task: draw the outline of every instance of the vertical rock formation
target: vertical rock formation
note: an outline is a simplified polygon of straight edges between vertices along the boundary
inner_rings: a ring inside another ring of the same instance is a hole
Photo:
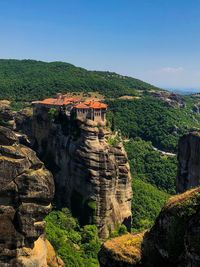
[[[196,267],[200,266],[200,226],[200,188],[196,188],[171,198],[162,210],[157,219],[154,226],[152,228],[144,237],[142,248],[142,254],[144,265],[148,267],[161,266],[166,267],[170,266],[179,267]]]
[[[39,160],[31,149],[19,144],[16,136],[10,129],[0,126],[0,181],[1,185],[0,192],[0,266],[8,267],[21,266],[34,266],[38,267],[43,266],[47,266],[47,260],[45,265],[41,265],[42,263],[37,256],[31,258],[31,253],[29,254],[29,258],[27,258],[27,251],[31,251],[38,243],[34,243],[44,232],[44,218],[49,212],[51,208],[51,204],[50,203],[54,194],[54,184],[52,175],[44,167],[43,163]],[[36,265],[30,265],[34,263]],[[46,259],[42,262],[44,263]]]
[[[14,118],[15,112],[12,111],[10,105],[11,104],[10,101],[6,100],[0,100],[0,124],[2,124],[7,127],[12,129],[13,127],[14,122]]]
[[[101,248],[99,255],[100,266],[103,267],[170,267],[196,267],[200,266],[200,188],[190,190],[186,192],[170,198],[158,216],[154,225],[149,231],[133,235],[129,234],[106,241]]]
[[[99,123],[89,120],[81,121],[70,119],[64,114],[60,114],[52,118],[47,110],[43,107],[35,109],[33,120],[31,137],[34,142],[34,148],[37,152],[39,156],[53,173],[56,185],[56,194],[57,204],[67,205],[71,210],[73,215],[77,217],[81,224],[86,224],[95,223],[99,230],[99,235],[103,238],[108,237],[109,233],[115,229],[119,224],[124,223],[129,230],[131,226],[131,200],[132,196],[130,171],[126,153],[121,142],[116,142],[104,123]]]
[[[190,188],[195,187],[200,185],[200,132],[193,132],[188,134],[187,134],[180,138],[178,146],[178,172],[176,185],[177,193],[180,193],[185,191]]]

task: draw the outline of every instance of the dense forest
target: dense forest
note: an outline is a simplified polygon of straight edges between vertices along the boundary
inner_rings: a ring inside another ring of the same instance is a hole
[[[77,220],[73,218],[69,210],[66,208],[60,211],[52,211],[46,218],[46,234],[48,239],[54,247],[57,253],[68,267],[93,267],[98,266],[97,254],[100,248],[100,241],[97,234],[97,229],[95,225],[87,225],[81,228]]]
[[[175,194],[175,182],[177,171],[177,161],[176,156],[171,156],[163,155],[159,152],[153,149],[151,142],[147,142],[137,137],[135,139],[131,139],[130,141],[125,143],[125,147],[128,154],[129,161],[131,169],[132,176],[134,179],[136,178],[149,183],[157,187],[157,188],[170,194]]]
[[[175,194],[175,182],[177,171],[177,160],[175,156],[169,156],[163,155],[159,152],[154,150],[151,142],[145,141],[138,137],[137,137],[125,143],[125,148],[127,152],[131,169],[132,181],[133,194],[134,194],[132,201],[132,213],[133,215],[132,228],[134,231],[143,230],[148,228],[153,225],[156,218],[165,202],[170,195],[168,194]]]
[[[48,63],[40,61],[28,60],[0,60],[0,99],[10,99],[16,101],[30,101],[54,95],[55,93],[60,92],[64,93],[69,92],[99,92],[107,97],[117,97],[126,94],[133,95],[137,94],[135,90],[142,90],[157,89],[153,86],[140,80],[110,72],[88,71],[86,69],[80,68],[70,64],[61,62],[52,62]]]
[[[133,192],[134,196],[132,200],[132,229],[135,233],[136,232],[150,228],[153,224],[154,224],[155,220],[164,204],[169,197],[170,195],[160,190],[154,186],[137,178],[133,177],[132,184]]]
[[[140,98],[132,100],[119,100],[107,101],[109,106],[110,114],[108,115],[111,127],[111,128],[116,130],[120,129],[124,137],[129,138],[141,137],[143,139],[147,141],[151,141],[154,146],[160,149],[167,151],[176,151],[177,147],[178,140],[184,133],[190,131],[188,130],[199,128],[200,122],[200,116],[192,112],[192,104],[190,99],[185,98],[186,106],[182,108],[176,107],[171,107],[167,106],[164,102],[152,97],[144,96]]]

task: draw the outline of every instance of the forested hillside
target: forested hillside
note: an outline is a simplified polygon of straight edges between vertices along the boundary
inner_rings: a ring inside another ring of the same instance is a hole
[[[54,62],[48,63],[40,61],[28,60],[0,60],[0,99],[11,99],[19,101],[26,100],[30,101],[53,95],[58,92],[87,92],[98,91],[107,97],[117,97],[125,94],[134,95],[136,94],[136,90],[143,90],[156,89],[156,87],[142,81],[129,77],[119,75],[115,73],[95,71],[87,71],[86,69],[80,68],[70,64],[61,62]]]
[[[170,107],[166,105],[166,103],[156,98],[143,96],[142,98],[131,100],[120,100],[108,101],[109,109],[110,111],[109,118],[112,129],[121,129],[122,135],[128,138],[134,138],[138,136],[147,141],[151,141],[154,146],[160,149],[173,152],[176,151],[178,141],[179,137],[189,130],[198,128],[199,130],[200,124],[200,115],[192,112],[192,106],[191,100],[185,99],[186,106],[181,108],[177,107]]]
[[[97,234],[97,229],[95,225],[88,225],[81,228],[77,220],[73,218],[69,210],[66,208],[61,211],[52,211],[46,218],[46,234],[48,239],[54,247],[57,253],[68,267],[75,267],[73,266],[82,267],[96,267],[100,265],[98,265],[97,254],[100,248],[100,241]]]
[[[171,156],[163,155],[158,151],[154,150],[151,142],[147,142],[138,137],[125,143],[125,147],[128,155],[132,175],[134,179],[136,178],[142,180],[151,184],[155,186],[161,190],[166,192],[170,194],[175,194],[175,181],[177,173],[177,160],[176,156]]]
[[[128,138],[133,138],[138,136],[153,143],[153,145],[161,149],[171,151],[176,151],[176,147],[178,138],[189,129],[194,128],[198,128],[200,120],[199,116],[197,116],[191,111],[192,107],[189,105],[183,108],[168,107],[164,102],[155,98],[146,96],[149,90],[157,88],[149,84],[136,79],[109,72],[92,71],[88,71],[82,68],[76,67],[70,64],[61,62],[54,62],[48,63],[40,61],[28,60],[0,60],[0,99],[11,99],[14,107],[19,108],[23,106],[24,102],[40,99],[53,95],[58,92],[98,92],[105,96],[106,99],[110,99],[108,102],[109,108],[113,123],[112,128],[121,129],[123,135]],[[123,95],[137,95],[140,91],[141,99],[123,100],[116,99]]]
[[[137,137],[124,144],[127,152],[131,169],[132,178],[132,186],[134,194],[132,201],[132,211],[133,217],[132,226],[135,231],[142,230],[146,229],[152,226],[161,209],[169,195],[175,193],[175,182],[177,170],[177,160],[175,156],[169,156],[163,155],[159,152],[154,150],[151,142],[147,142]]]

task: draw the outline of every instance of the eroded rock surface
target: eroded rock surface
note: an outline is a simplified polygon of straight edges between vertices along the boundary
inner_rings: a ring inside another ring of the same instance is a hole
[[[57,204],[61,203],[71,209],[73,215],[77,217],[82,225],[87,224],[95,223],[99,230],[100,237],[104,238],[120,224],[124,223],[129,230],[131,226],[131,201],[132,195],[130,171],[127,156],[121,142],[111,142],[111,134],[104,123],[97,123],[91,120],[79,121],[67,118],[64,114],[60,114],[54,118],[50,117],[48,111],[44,107],[34,112],[31,138],[34,139],[34,148],[42,160],[53,173],[55,179]]]
[[[185,267],[195,267],[200,266],[200,242],[199,244],[200,236],[200,188],[196,188],[188,191],[182,194],[172,197],[168,202],[159,215],[153,228],[145,235],[143,243],[143,257],[145,266],[161,266],[166,267],[170,266]]]
[[[101,267],[129,267],[133,266],[138,267],[142,267],[141,262],[141,247],[144,234],[144,232],[137,234],[126,234],[122,236],[114,238],[105,242],[102,247],[98,255]]]
[[[44,232],[44,217],[48,214],[51,209],[51,204],[50,204],[54,194],[54,183],[53,178],[50,172],[46,170],[43,164],[36,156],[35,152],[28,148],[18,143],[18,139],[14,133],[10,129],[0,126],[0,200],[0,266],[8,267],[15,266],[23,266],[18,261],[19,257],[23,255],[23,249],[26,247],[30,249],[34,248],[34,243]],[[43,265],[35,265],[34,266],[39,267]],[[25,265],[26,267],[32,265]]]
[[[194,132],[187,134],[182,137],[179,142],[178,149],[178,170],[176,186],[177,192],[178,193],[184,192],[190,188],[195,187],[200,185],[200,132]]]
[[[0,124],[3,124],[7,126],[5,127],[13,128],[14,122],[14,118],[15,112],[13,112],[10,106],[11,104],[11,102],[7,100],[0,100]]]
[[[139,267],[137,266],[150,267],[196,267],[200,266],[200,242],[199,244],[200,236],[200,188],[196,188],[170,198],[165,206],[160,213],[153,227],[143,235],[143,233],[135,235],[127,235],[109,240],[103,245],[99,254],[100,266],[103,267]]]
[[[18,258],[18,266],[23,267],[61,267],[65,266],[62,260],[56,256],[55,250],[54,249],[47,239],[44,238],[44,236],[40,236],[34,243],[34,247],[31,249],[26,247],[21,250],[21,254]]]

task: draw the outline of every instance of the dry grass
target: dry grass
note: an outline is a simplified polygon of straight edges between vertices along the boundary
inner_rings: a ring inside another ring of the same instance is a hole
[[[29,117],[33,116],[33,109],[29,107],[25,108],[22,110],[22,113]]]
[[[171,208],[171,207],[179,205],[185,201],[194,197],[198,194],[200,193],[200,187],[197,188],[193,189],[192,189],[185,192],[181,194],[176,195],[170,198],[167,203],[166,202],[165,208]]]
[[[11,102],[7,100],[0,100],[0,107],[2,108],[6,108],[10,106]]]
[[[80,98],[78,97],[82,98],[87,101],[87,100],[94,99],[96,101],[100,101],[104,100],[104,95],[101,94],[97,92],[70,92],[66,93],[63,93],[68,97],[76,97]]]
[[[118,98],[124,100],[130,100],[139,99],[142,97],[136,96],[131,96],[125,95]]]
[[[145,232],[141,232],[143,233],[135,234],[126,234],[122,236],[114,238],[105,242],[104,245],[104,249],[109,253],[111,257],[118,261],[118,260],[131,264],[139,263],[141,259],[141,246],[143,238]]]
[[[191,135],[198,136],[199,138],[200,134],[200,131],[195,131],[191,133],[193,134]]]

